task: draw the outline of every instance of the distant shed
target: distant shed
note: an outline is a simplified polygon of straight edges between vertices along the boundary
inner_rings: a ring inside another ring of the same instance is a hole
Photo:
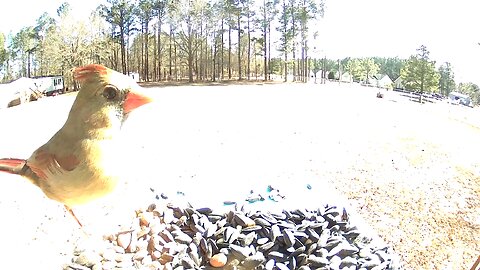
[[[63,92],[64,86],[64,81],[63,76],[59,75],[53,75],[51,76],[37,77],[33,78],[35,84],[37,88],[37,90],[47,95],[50,95],[50,93],[59,93]]]

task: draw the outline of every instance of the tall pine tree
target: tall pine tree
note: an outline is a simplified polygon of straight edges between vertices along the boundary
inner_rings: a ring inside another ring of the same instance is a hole
[[[429,56],[429,52],[425,46],[421,45],[419,49],[417,49],[417,54],[410,57],[404,67],[401,71],[401,78],[405,88],[419,93],[419,102],[422,103],[422,99],[423,93],[428,92],[433,92],[438,90],[439,75],[436,71],[434,61],[430,61]]]
[[[448,62],[445,63],[439,67],[439,76],[440,74],[439,81],[439,90],[442,95],[447,96],[448,96],[450,92],[454,90],[455,88],[454,74],[450,63]]]

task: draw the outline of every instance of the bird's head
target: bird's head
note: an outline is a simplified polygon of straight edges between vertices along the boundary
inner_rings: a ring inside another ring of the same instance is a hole
[[[130,112],[139,107],[152,101],[150,97],[142,93],[142,88],[131,78],[125,75],[97,64],[92,64],[74,69],[74,79],[80,83],[81,87],[78,93],[71,110],[67,122],[73,122],[72,124],[80,125],[88,129],[94,130],[121,127]]]

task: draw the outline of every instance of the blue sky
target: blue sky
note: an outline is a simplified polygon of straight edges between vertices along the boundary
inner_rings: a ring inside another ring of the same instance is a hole
[[[329,58],[335,59],[349,56],[356,57],[363,57],[376,56],[408,58],[422,44],[426,45],[430,52],[431,59],[436,60],[438,64],[448,61],[452,63],[456,76],[456,82],[472,81],[480,85],[480,72],[478,66],[480,59],[480,17],[477,13],[480,9],[480,1],[476,0],[369,0],[326,0],[326,8],[325,17],[311,29],[319,31],[319,38],[309,45],[317,47],[310,54],[325,55]],[[7,34],[11,32],[16,33],[22,26],[34,25],[37,18],[45,11],[53,15],[64,0],[12,0],[2,4],[0,12],[0,31]],[[83,0],[81,1],[71,1],[72,8],[78,18],[84,18],[103,1],[97,0]]]

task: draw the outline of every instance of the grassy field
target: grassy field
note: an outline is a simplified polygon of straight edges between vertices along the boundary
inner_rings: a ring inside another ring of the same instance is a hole
[[[147,90],[156,98],[156,102],[143,107],[131,115],[124,127],[125,148],[118,151],[126,157],[125,176],[131,186],[152,187],[159,192],[183,191],[199,204],[210,205],[226,200],[240,200],[252,189],[261,189],[270,184],[277,186],[301,207],[312,207],[320,203],[348,199],[354,210],[388,243],[399,253],[407,269],[464,269],[471,266],[480,252],[480,160],[477,155],[480,151],[480,112],[476,109],[449,105],[442,102],[422,105],[408,100],[394,92],[387,92],[384,99],[375,98],[376,89],[351,85],[325,84],[293,84],[152,87]],[[15,263],[28,264],[23,258],[26,254],[38,265],[46,266],[59,265],[65,258],[74,239],[82,234],[59,205],[48,200],[34,187],[15,176],[1,175],[0,212],[8,221],[1,224],[0,239],[7,239],[0,248],[0,254],[9,256]],[[63,124],[74,97],[66,95],[42,100],[0,111],[2,130],[0,134],[0,156],[27,158],[33,150],[44,142]],[[77,214],[95,224],[91,208],[86,207]],[[132,197],[138,204],[138,198],[150,198],[149,190],[140,188]],[[310,184],[315,196],[304,196],[304,187]]]

